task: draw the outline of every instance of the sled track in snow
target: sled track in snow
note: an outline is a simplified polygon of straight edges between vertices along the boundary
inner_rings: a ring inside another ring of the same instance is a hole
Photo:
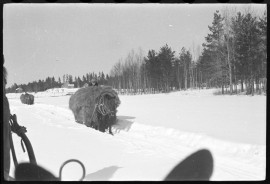
[[[265,157],[266,147],[264,146],[232,143],[212,138],[201,134],[187,132],[183,132],[171,128],[157,127],[147,125],[135,121],[135,119],[130,129],[128,130],[120,130],[116,128],[124,122],[119,121],[112,129],[115,134],[111,139],[118,141],[125,145],[126,152],[134,154],[154,155],[161,158],[169,157],[177,162],[196,150],[203,148],[209,149],[212,153],[214,157],[214,173],[212,177],[213,180],[220,180],[220,176],[226,176],[225,180],[255,180],[264,177],[263,173],[265,172]],[[75,121],[72,113],[69,109],[52,105],[37,103],[31,106],[22,104],[17,100],[10,100],[11,105],[11,113],[22,110],[27,113],[27,116],[33,116],[42,121],[42,123],[58,127],[80,129],[85,129],[88,127],[78,125]]]
[[[209,149],[214,154],[214,170],[217,174],[222,173],[226,173],[227,178],[223,178],[223,180],[259,180],[264,177],[265,161],[265,146],[261,146],[244,144],[240,145],[236,143],[233,143],[220,140],[214,139],[205,135],[200,135],[193,133],[183,132],[173,129],[158,127],[154,127],[134,122],[134,124],[131,131],[123,133],[124,135],[119,134],[119,139],[127,144],[128,152],[138,153],[143,152],[148,155],[159,153],[160,157],[171,157],[172,159],[179,160],[179,158],[184,158],[195,150],[203,148]],[[213,175],[213,179],[220,180]],[[256,168],[260,168],[260,170],[256,172]]]

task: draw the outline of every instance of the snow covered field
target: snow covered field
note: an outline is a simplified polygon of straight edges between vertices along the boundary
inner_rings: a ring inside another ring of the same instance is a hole
[[[214,172],[211,179],[215,181],[226,180],[264,180],[266,171],[266,96],[251,96],[239,95],[213,96],[214,89],[183,91],[166,94],[152,94],[131,96],[127,95],[120,95],[121,104],[118,109],[118,124],[113,127],[114,136],[94,130],[83,125],[75,123],[72,112],[68,108],[68,103],[70,96],[66,96],[64,92],[44,92],[35,94],[35,104],[30,106],[20,103],[19,94],[7,94],[10,103],[11,113],[17,115],[19,124],[27,128],[27,135],[33,146],[38,164],[51,171],[54,175],[58,177],[59,168],[64,161],[74,158],[80,160],[86,166],[86,181],[101,180],[137,180],[152,180],[157,181],[162,180],[174,166],[190,154],[201,148],[209,149],[212,153],[214,158]],[[83,172],[79,165],[72,163],[64,167],[63,180],[78,180]],[[28,155],[22,151],[19,138],[13,134],[17,156],[19,162],[28,161]],[[13,177],[13,164],[11,173]]]

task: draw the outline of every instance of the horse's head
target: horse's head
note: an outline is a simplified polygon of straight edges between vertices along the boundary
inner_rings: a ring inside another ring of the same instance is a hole
[[[104,95],[104,104],[107,108],[108,109],[110,114],[112,113],[116,113],[116,109],[117,105],[115,101],[115,97],[110,96],[108,95]]]

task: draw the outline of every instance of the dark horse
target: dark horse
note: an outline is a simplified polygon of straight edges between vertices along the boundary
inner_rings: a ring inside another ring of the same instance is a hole
[[[10,116],[10,111],[8,99],[7,100],[5,88],[6,86],[7,73],[5,68],[3,65],[3,132],[4,136],[3,134],[4,145],[3,143],[4,149],[3,148],[4,154],[4,176],[5,180],[9,180],[10,162],[10,135],[9,137],[10,131],[10,126],[9,122]],[[4,64],[4,60],[3,58],[3,62]]]
[[[108,95],[104,95],[104,106],[108,108],[110,110],[106,112],[106,114],[105,115],[103,111],[102,113],[100,107],[98,110],[97,117],[99,124],[94,128],[102,132],[105,132],[106,129],[108,129],[110,134],[113,134],[111,130],[113,124],[114,125],[116,123],[117,119],[116,120],[117,106],[118,106],[115,102],[115,97],[112,97]]]

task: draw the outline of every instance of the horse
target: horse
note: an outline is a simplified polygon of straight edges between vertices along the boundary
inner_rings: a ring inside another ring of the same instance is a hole
[[[103,98],[104,98],[103,105],[103,106],[108,109],[103,111],[103,112],[101,112],[102,110],[100,109],[98,109],[97,118],[99,121],[99,127],[98,127],[101,132],[106,132],[104,131],[108,128],[110,134],[112,134],[111,127],[112,129],[112,125],[113,125],[116,123],[117,119],[116,120],[117,106],[118,106],[116,102],[115,103],[116,98],[108,95],[104,95]]]

